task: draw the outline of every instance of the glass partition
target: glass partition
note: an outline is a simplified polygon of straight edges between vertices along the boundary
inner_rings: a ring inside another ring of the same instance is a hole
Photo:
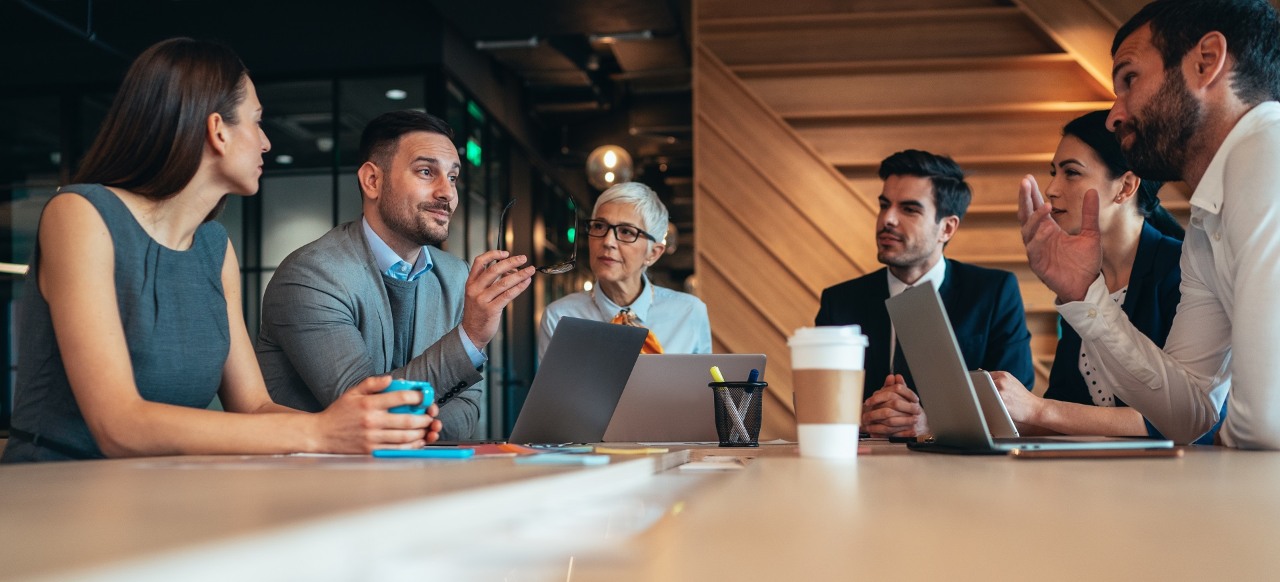
[[[75,99],[50,96],[0,99],[0,222],[4,229],[0,250],[0,318],[5,329],[4,340],[5,373],[0,384],[0,436],[7,436],[12,407],[12,389],[16,381],[16,306],[24,286],[24,273],[34,247],[39,214],[45,204],[54,194],[69,166],[63,152],[64,118],[69,107],[75,105]]]

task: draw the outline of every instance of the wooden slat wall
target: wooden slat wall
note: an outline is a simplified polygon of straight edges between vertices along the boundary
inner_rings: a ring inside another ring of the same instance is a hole
[[[1081,67],[1103,84],[1109,83],[1111,76],[1110,46],[1119,24],[1108,11],[1101,8],[1094,1],[1066,2],[1059,0],[1013,0],[1015,4],[1043,29],[1069,54],[1078,61]]]
[[[1115,25],[1141,6],[1133,0],[797,0],[693,0],[696,268],[703,299],[709,307],[716,351],[767,353],[770,396],[765,402],[763,438],[794,438],[789,358],[785,340],[795,328],[812,325],[822,288],[876,270],[874,226],[880,182],[874,175],[880,160],[898,150],[915,147],[953,156],[966,169],[975,192],[973,205],[946,254],[954,258],[1016,272],[1022,289],[1042,391],[1057,338],[1052,294],[1028,271],[1017,228],[1015,194],[1020,177],[1030,172],[1044,179],[1064,122],[1085,112],[1108,107],[1113,96],[1101,69]],[[1175,213],[1185,212],[1185,196],[1174,192],[1172,205]]]

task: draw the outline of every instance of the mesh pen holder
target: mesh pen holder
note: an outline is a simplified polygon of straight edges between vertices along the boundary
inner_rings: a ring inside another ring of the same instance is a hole
[[[764,392],[768,385],[766,382],[709,382],[713,399],[716,426],[721,447],[757,447],[762,416],[762,403]]]

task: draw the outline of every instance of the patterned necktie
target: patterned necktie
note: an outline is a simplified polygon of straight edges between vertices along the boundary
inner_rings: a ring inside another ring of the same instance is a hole
[[[643,327],[636,320],[635,314],[631,312],[630,308],[623,308],[613,319],[610,323],[638,327]],[[649,331],[641,351],[642,354],[663,354],[663,348],[651,329]]]

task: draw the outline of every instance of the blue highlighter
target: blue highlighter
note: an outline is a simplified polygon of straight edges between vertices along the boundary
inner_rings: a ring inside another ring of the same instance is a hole
[[[403,390],[413,390],[420,391],[423,397],[421,403],[417,405],[402,405],[391,408],[389,412],[396,413],[422,415],[426,413],[427,409],[434,403],[434,389],[430,382],[422,381],[398,380],[393,380],[384,392],[389,392]]]

